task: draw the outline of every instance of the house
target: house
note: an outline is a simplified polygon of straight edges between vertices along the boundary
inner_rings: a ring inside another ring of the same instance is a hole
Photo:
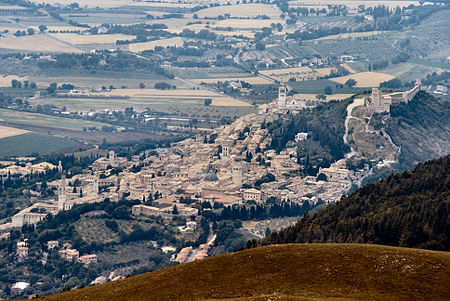
[[[65,259],[69,261],[76,260],[79,258],[79,252],[75,249],[64,249],[66,250],[61,250],[58,252],[61,258]]]
[[[53,248],[58,248],[59,246],[59,242],[57,241],[48,241],[47,244],[47,249],[50,250],[55,249]]]
[[[92,263],[96,263],[97,261],[97,255],[95,254],[87,254],[89,255],[84,255],[80,257],[79,257],[77,261],[87,266]]]
[[[24,246],[17,248],[17,255],[19,258],[23,258],[28,256],[29,252],[29,248]]]
[[[35,224],[39,222],[45,218],[49,213],[54,214],[58,213],[58,208],[55,204],[40,203],[36,203],[31,206],[21,211],[12,217],[12,221],[13,227],[21,227],[26,224]]]
[[[29,283],[21,281],[19,282],[17,282],[11,287],[12,293],[17,294],[19,294],[29,286]]]
[[[89,284],[91,285],[95,285],[102,284],[106,283],[107,279],[107,278],[103,276],[100,276],[98,277]]]

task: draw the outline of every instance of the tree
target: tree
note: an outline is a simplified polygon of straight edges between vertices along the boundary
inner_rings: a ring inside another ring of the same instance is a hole
[[[316,181],[327,181],[327,178],[325,174],[323,173],[321,173],[317,176]]]
[[[46,29],[47,31],[47,26],[43,25],[41,25],[38,27],[40,32],[43,33]]]
[[[178,210],[177,206],[175,204],[172,211],[172,214],[177,215],[179,213]]]
[[[33,28],[29,28],[27,29],[28,35],[34,35],[35,31]]]
[[[12,88],[20,88],[21,86],[21,84],[18,80],[14,79],[11,81],[11,84]]]
[[[31,82],[30,84],[30,88],[32,89],[36,89],[37,86],[35,82]]]
[[[204,100],[204,106],[208,106],[212,103],[212,99],[208,98]]]
[[[266,46],[264,43],[260,42],[257,42],[255,46],[257,50],[261,51],[265,50]]]
[[[145,88],[145,84],[144,83],[140,83],[139,86],[140,89],[144,89]]]
[[[353,79],[348,79],[345,83],[345,87],[346,85],[349,89],[350,88],[354,87],[357,83],[357,81]]]
[[[330,95],[334,92],[332,92],[332,87],[330,86],[328,86],[324,88],[324,94],[329,95]]]
[[[54,94],[56,90],[57,86],[57,84],[55,83],[51,83],[49,87],[46,90],[48,94]]]

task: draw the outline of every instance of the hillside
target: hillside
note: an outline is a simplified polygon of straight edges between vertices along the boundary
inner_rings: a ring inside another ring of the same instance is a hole
[[[391,107],[391,118],[387,125],[386,130],[391,137],[394,143],[401,147],[401,153],[399,158],[401,165],[405,168],[411,168],[418,163],[443,156],[450,152],[450,102],[443,100],[437,99],[425,92],[419,91],[412,101],[407,104],[403,103]]]
[[[270,296],[278,300],[335,300],[340,297],[349,300],[413,300],[417,299],[442,300],[450,295],[450,253],[412,249],[370,245],[348,244],[320,244],[302,245],[289,245],[267,246],[219,256],[176,266],[102,285],[80,289],[40,299],[49,301],[94,300],[216,300],[220,299],[233,300],[266,300]]]
[[[340,201],[311,216],[307,215],[294,226],[273,233],[261,241],[260,244],[303,243],[326,242],[368,243],[419,248],[443,250],[450,251],[450,172],[450,154],[439,159],[420,164],[414,170],[392,175],[386,179],[364,186],[348,197],[344,195]]]

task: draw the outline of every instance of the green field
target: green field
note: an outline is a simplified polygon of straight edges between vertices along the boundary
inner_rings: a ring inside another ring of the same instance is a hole
[[[67,139],[36,133],[26,133],[18,136],[8,137],[0,139],[0,157],[21,156],[28,156],[35,153],[42,154],[59,151],[63,149],[76,146],[77,144],[75,141]]]
[[[187,68],[169,67],[165,69],[171,73],[178,77],[187,79],[210,78],[218,78],[241,77],[247,77],[254,76],[250,73],[248,73],[241,69],[234,67],[222,67],[200,68]]]
[[[336,83],[330,80],[322,80],[304,81],[292,82],[288,83],[289,87],[290,87],[296,91],[301,94],[324,94],[324,88],[328,86],[332,88],[334,94],[357,94],[367,89],[359,88],[348,88],[344,86],[344,88],[336,88]]]
[[[223,117],[237,118],[244,115],[255,112],[256,108],[252,107],[240,106],[236,107],[232,106],[227,107],[215,106],[204,106],[204,98],[193,99],[171,98],[152,99],[146,98],[133,97],[129,99],[107,98],[109,99],[77,98],[50,98],[46,99],[30,100],[31,104],[52,104],[60,108],[64,106],[69,110],[82,111],[88,111],[92,109],[99,111],[106,109],[123,109],[127,107],[132,107],[138,111],[143,111],[148,108],[153,111],[170,114],[177,117],[187,117],[220,119]],[[94,126],[100,129],[103,124],[96,122],[89,122],[83,120],[80,128]],[[67,119],[68,123],[75,123],[70,125],[74,129],[79,129],[76,122],[80,120]],[[54,117],[56,122],[52,127],[60,128],[60,118]],[[0,119],[6,119],[2,117],[2,112],[0,109]]]
[[[77,119],[65,118],[42,114],[0,109],[0,120],[9,123],[31,126],[47,127],[51,128],[69,130],[83,131],[83,128],[90,127],[95,127],[100,128],[103,126],[108,126],[108,124]]]

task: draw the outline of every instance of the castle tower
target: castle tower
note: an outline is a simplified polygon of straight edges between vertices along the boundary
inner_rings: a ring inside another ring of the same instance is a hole
[[[232,168],[232,179],[234,184],[239,188],[243,187],[242,186],[242,167],[239,163],[235,163]]]
[[[422,87],[422,83],[420,78],[417,78],[415,82],[415,86],[417,86],[420,91]]]
[[[64,206],[66,202],[67,198],[66,197],[66,180],[65,175],[62,175],[62,178],[60,183],[58,187],[58,206],[59,210],[64,210]]]
[[[277,105],[278,109],[286,109],[287,91],[286,87],[282,86],[280,86],[278,92],[278,98]]]
[[[383,100],[382,102],[382,98],[381,91],[378,89],[373,87],[371,97],[372,105],[376,107],[379,107],[384,105]]]
[[[62,166],[62,162],[60,160],[58,163],[58,173],[61,173],[61,175],[63,170]]]

